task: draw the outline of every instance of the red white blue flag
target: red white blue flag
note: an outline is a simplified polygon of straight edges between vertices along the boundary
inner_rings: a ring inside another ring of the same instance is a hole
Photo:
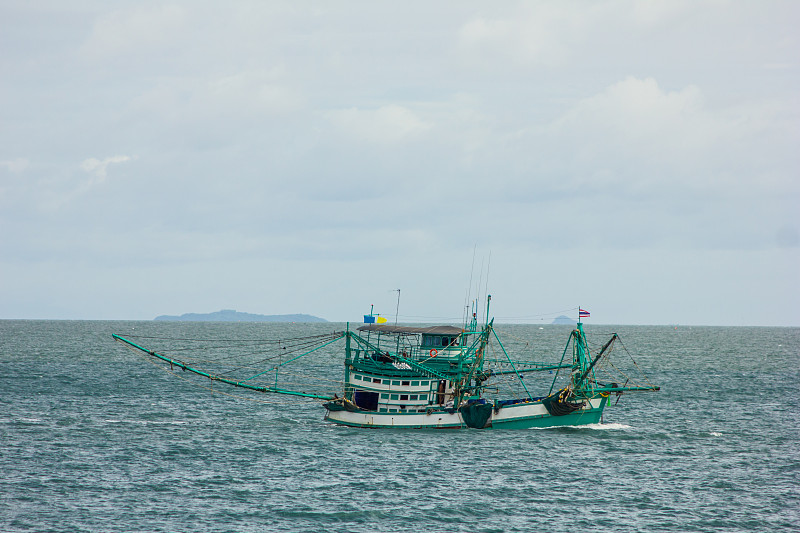
[[[579,318],[591,317],[589,311],[579,308]]]

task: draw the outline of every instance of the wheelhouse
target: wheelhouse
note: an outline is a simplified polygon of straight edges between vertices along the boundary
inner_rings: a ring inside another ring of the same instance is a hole
[[[383,413],[423,413],[433,409],[440,408],[453,400],[454,387],[460,371],[459,363],[467,351],[467,339],[471,332],[451,326],[413,327],[369,324],[359,328],[358,342],[347,349],[346,383],[346,395],[360,408]]]

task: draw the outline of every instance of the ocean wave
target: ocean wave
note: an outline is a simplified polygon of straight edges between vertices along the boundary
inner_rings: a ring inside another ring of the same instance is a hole
[[[114,419],[105,419],[101,422],[112,424],[127,424],[150,425],[184,425],[189,423],[188,421],[178,420],[149,421],[145,420]]]

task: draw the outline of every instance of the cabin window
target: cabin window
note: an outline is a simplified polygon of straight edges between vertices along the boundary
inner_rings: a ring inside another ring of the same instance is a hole
[[[402,386],[409,386],[410,384],[410,382],[408,381],[403,381],[402,384]]]
[[[449,337],[441,337],[441,346],[444,347],[448,346],[449,344]]]
[[[417,381],[412,381],[411,384],[411,386],[419,386],[419,382]]]
[[[408,399],[408,395],[406,394],[402,394],[399,399],[402,401],[407,401]]]
[[[375,383],[381,383],[381,379],[379,378],[373,378],[372,382],[373,381]]]
[[[357,374],[354,377],[355,380],[362,380],[362,376]]]
[[[398,395],[396,394],[392,394],[391,396],[391,400],[398,400]]]
[[[416,400],[418,399],[418,395],[410,395],[410,400]]]
[[[436,347],[440,346],[441,342],[441,337],[437,336],[425,336],[423,339],[423,346],[428,347]]]
[[[380,408],[379,412],[387,413],[385,412],[387,412],[387,408]]]
[[[420,394],[418,399],[424,401],[428,399],[428,395],[426,394]]]
[[[380,395],[381,399],[387,399],[389,398],[389,394],[384,393]]]
[[[400,381],[398,380],[396,380],[391,382],[392,385],[398,386],[400,385]]]

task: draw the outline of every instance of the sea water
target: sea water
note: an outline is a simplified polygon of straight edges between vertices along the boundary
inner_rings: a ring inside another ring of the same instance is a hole
[[[320,402],[252,393],[229,396],[182,380],[112,340],[111,333],[230,338],[249,335],[298,336],[341,330],[342,324],[201,324],[134,322],[0,321],[0,531],[290,531],[407,532],[656,531],[800,531],[800,328],[761,328],[585,326],[589,337],[618,332],[637,363],[661,392],[624,395],[606,410],[602,425],[526,430],[368,430],[335,426],[324,421]],[[559,357],[571,328],[562,326],[500,325],[515,349],[530,349],[536,359]],[[331,380],[341,379],[341,362],[329,351],[332,361]]]

